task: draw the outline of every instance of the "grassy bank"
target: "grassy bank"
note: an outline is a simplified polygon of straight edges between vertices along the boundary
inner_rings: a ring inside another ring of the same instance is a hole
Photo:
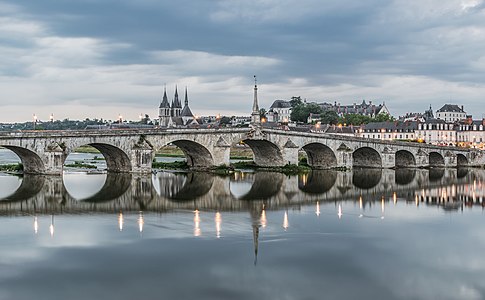
[[[18,164],[8,164],[0,165],[0,171],[5,172],[22,173],[23,171],[23,165],[20,163],[16,163]]]
[[[63,165],[66,167],[76,168],[93,169],[97,169],[97,166],[85,163],[86,162],[80,161],[75,161],[74,163],[70,164]]]

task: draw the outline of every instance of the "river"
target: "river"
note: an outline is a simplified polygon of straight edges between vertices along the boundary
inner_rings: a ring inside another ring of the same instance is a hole
[[[485,283],[481,277],[485,272],[484,198],[485,171],[480,169],[383,170],[317,171],[297,176],[266,172],[236,172],[227,176],[169,171],[160,171],[150,175],[110,174],[103,172],[103,161],[96,160],[101,171],[89,172],[68,168],[63,176],[45,176],[0,174],[0,299],[331,299],[485,299]],[[1,149],[0,163],[15,163],[16,157]],[[88,154],[79,154],[68,159],[88,161],[94,158]]]

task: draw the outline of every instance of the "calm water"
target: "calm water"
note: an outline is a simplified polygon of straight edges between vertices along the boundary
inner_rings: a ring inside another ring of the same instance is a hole
[[[160,172],[149,176],[94,174],[70,171],[62,177],[0,175],[0,299],[485,299],[485,283],[482,278],[485,273],[485,217],[483,209],[485,171],[480,170],[356,170],[352,172],[319,171],[303,176],[287,176],[276,173],[237,173],[224,177],[201,173]]]

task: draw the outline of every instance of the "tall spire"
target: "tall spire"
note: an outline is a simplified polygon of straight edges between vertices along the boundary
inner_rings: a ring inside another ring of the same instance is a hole
[[[257,89],[258,91],[257,84],[257,80],[256,75],[254,75],[254,79],[255,83],[254,88],[254,95],[252,111],[251,116],[251,123],[254,124],[259,124],[261,123],[259,110],[257,94]]]
[[[164,91],[163,95],[162,100],[159,107],[162,108],[170,108],[170,106],[166,92],[166,85],[164,88]]]
[[[181,107],[181,104],[179,100],[178,93],[178,89],[176,84],[174,99],[174,103],[176,106],[177,107]]]
[[[185,87],[185,104],[184,102],[185,106],[188,106],[188,100],[187,87]]]

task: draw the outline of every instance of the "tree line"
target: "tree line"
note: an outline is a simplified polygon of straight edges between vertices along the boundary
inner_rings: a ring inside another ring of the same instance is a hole
[[[358,114],[346,114],[339,116],[336,111],[330,110],[324,110],[321,106],[316,103],[307,103],[301,100],[301,97],[293,97],[290,101],[292,108],[290,119],[295,122],[307,123],[310,114],[319,114],[319,121],[323,124],[329,124],[333,125],[335,124],[358,125],[366,124],[372,122],[376,122],[395,121],[395,118],[387,114],[379,114],[374,117]]]

